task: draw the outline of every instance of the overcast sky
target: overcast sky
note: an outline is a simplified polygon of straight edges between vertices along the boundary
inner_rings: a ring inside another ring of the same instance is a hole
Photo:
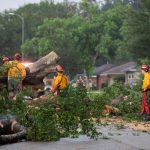
[[[5,11],[3,10],[15,9],[19,8],[19,7],[29,3],[38,3],[43,0],[0,0],[0,12]],[[75,1],[76,2],[81,0],[68,0],[71,2]],[[63,0],[54,0],[58,2],[63,2]]]

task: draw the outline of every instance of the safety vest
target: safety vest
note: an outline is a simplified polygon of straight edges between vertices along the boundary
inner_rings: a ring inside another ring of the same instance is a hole
[[[64,90],[68,85],[68,77],[62,73],[57,72],[59,73],[58,74],[56,78],[54,80],[52,86],[52,92],[55,92],[57,90]]]
[[[145,72],[147,73],[144,73],[144,76],[142,88],[143,91],[148,90],[150,89],[150,73],[149,72]]]
[[[23,64],[17,61],[11,61],[6,65],[10,65],[7,67],[9,67],[8,72],[8,78],[19,78],[23,80],[26,76],[26,72],[25,67],[22,65]]]

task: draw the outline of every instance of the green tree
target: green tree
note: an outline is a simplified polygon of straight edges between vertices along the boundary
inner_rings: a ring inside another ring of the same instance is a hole
[[[18,14],[22,16],[24,18],[25,24],[25,40],[27,40],[34,37],[38,26],[42,24],[45,18],[66,18],[70,17],[76,13],[77,6],[75,4],[64,2],[66,3],[55,3],[52,1],[45,1],[38,4],[29,4],[22,7],[21,7],[15,11],[13,11],[14,14]],[[10,11],[6,11],[0,14],[0,22],[1,20],[0,27],[1,34],[0,39],[1,40],[0,47],[1,51],[0,52],[1,55],[12,55],[16,52],[20,51],[20,49],[22,42],[21,35],[22,37],[22,26],[21,21],[16,15],[12,16],[8,15]]]
[[[134,58],[150,58],[149,50],[150,36],[149,38],[150,32],[150,1],[148,0],[141,0],[141,10],[139,10],[131,9],[128,14],[128,18],[126,19],[121,31],[122,31],[123,39],[122,45],[122,49],[129,52],[132,56]]]
[[[55,19],[45,19],[44,23],[40,26],[38,28],[36,35],[33,39],[27,41],[22,47],[23,51],[28,55],[32,53],[32,54],[41,56],[47,54],[50,50],[54,50],[58,53],[61,58],[60,62],[71,72],[83,72],[85,68],[89,74],[95,64],[95,63],[98,58],[103,58],[105,57],[112,60],[115,56],[118,48],[118,45],[121,39],[120,31],[126,11],[127,11],[128,7],[124,7],[123,5],[119,5],[109,10],[105,11],[101,11],[98,5],[89,3],[86,1],[81,4],[82,12],[86,12],[86,16],[82,16],[83,14],[79,13],[81,16],[75,15],[75,16],[65,19],[64,18],[60,19],[59,18]]]
[[[63,19],[58,19],[60,18],[54,19],[45,19],[43,25],[39,26],[36,37],[30,40],[26,41],[26,42],[22,47],[23,51],[27,54],[31,53],[31,51],[33,55],[37,55],[41,56],[45,55],[51,51],[52,50],[56,51],[60,57],[61,58],[59,63],[66,67],[65,71],[66,70],[70,70],[69,74],[70,73],[77,72],[82,70],[81,60],[79,52],[76,50],[76,46],[74,41],[76,40],[76,36],[75,35],[77,30],[83,22],[82,18],[80,17],[71,17],[73,18]]]
[[[82,5],[83,10],[87,13],[86,14],[85,20],[86,24],[82,29],[82,34],[78,34],[82,37],[79,39],[84,39],[85,43],[81,44],[78,45],[82,45],[81,49],[85,50],[89,55],[90,53],[90,57],[87,55],[88,58],[92,57],[91,61],[92,59],[93,66],[98,58],[102,59],[104,57],[111,61],[115,58],[117,59],[121,57],[120,55],[120,51],[119,46],[122,39],[122,35],[120,34],[120,30],[124,21],[127,12],[129,8],[129,6],[128,5],[124,5],[120,3],[115,3],[117,4],[113,7],[107,10],[101,10],[97,5],[93,5],[89,4],[86,0]]]

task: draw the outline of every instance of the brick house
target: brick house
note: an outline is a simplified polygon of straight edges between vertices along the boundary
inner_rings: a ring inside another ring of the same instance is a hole
[[[95,89],[97,89],[101,88],[101,84],[99,83],[101,83],[100,79],[101,81],[100,77],[102,73],[112,68],[114,66],[111,64],[107,64],[97,67],[95,67],[93,75],[90,77],[92,80],[93,85]],[[107,78],[106,79],[107,81]]]
[[[92,75],[91,78],[94,86],[95,84],[97,90],[98,89],[108,86],[112,85],[114,82],[116,80],[124,84],[128,84],[132,86],[132,85],[136,83],[138,79],[140,73],[138,69],[137,68],[137,63],[132,61],[118,66],[113,66],[115,65],[109,64],[103,65],[99,67],[96,67],[95,70],[93,77]]]

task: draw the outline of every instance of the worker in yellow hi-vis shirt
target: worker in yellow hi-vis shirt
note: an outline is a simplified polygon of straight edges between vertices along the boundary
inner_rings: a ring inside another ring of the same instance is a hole
[[[26,72],[25,68],[22,64],[22,62],[21,64],[22,59],[21,55],[18,53],[16,53],[14,57],[14,61],[10,61],[8,64],[10,66],[8,70],[8,95],[10,99],[16,100],[16,95],[20,92],[22,91],[22,81],[24,80],[26,76]]]
[[[57,73],[57,77],[54,79],[51,90],[54,95],[57,95],[63,91],[68,85],[68,80],[67,76],[62,72],[64,72],[63,68],[59,65],[57,65],[56,68]]]
[[[142,75],[143,73],[144,77],[142,87],[142,103],[141,110],[141,114],[142,116],[145,112],[147,116],[150,117],[150,110],[148,104],[148,103],[150,100],[150,76],[149,69],[149,65],[145,64],[144,63],[141,67]]]

